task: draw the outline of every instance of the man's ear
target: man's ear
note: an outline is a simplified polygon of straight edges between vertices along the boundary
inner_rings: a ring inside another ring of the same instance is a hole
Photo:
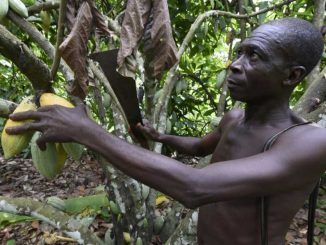
[[[292,66],[289,70],[288,78],[283,81],[283,85],[289,86],[296,85],[305,77],[306,73],[306,68],[302,66]]]

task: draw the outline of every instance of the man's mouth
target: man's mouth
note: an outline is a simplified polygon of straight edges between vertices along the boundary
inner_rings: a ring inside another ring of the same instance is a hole
[[[233,80],[229,78],[227,80],[227,85],[229,88],[238,87],[240,86],[240,83]]]

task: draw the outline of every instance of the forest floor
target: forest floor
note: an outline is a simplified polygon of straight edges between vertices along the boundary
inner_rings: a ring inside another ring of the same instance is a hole
[[[93,194],[96,187],[104,184],[105,179],[101,168],[97,162],[88,156],[84,156],[82,160],[78,163],[68,160],[62,173],[53,180],[48,180],[42,177],[35,169],[29,159],[18,158],[8,161],[4,161],[0,155],[0,195],[10,197],[29,197],[41,201],[45,201],[47,197],[53,196],[57,196],[63,199],[73,197],[89,195]],[[47,244],[45,237],[54,233],[64,237],[66,236],[51,226],[40,221],[31,221],[14,224],[8,224],[4,228],[0,221],[0,245],[9,245],[6,241],[15,240],[15,245],[36,245]],[[287,245],[306,245],[307,223],[307,209],[305,205],[296,215],[286,237]],[[317,245],[326,245],[326,193],[322,188],[319,199],[319,206],[316,212],[317,225],[315,229],[315,240]],[[113,225],[108,223],[98,214],[89,228],[100,237],[103,238],[106,230]],[[64,244],[71,245],[76,243],[61,240],[51,244]],[[197,160],[186,158],[182,160],[187,164],[193,164]]]

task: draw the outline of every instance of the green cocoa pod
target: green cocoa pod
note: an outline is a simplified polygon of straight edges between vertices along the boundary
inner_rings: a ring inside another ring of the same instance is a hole
[[[83,146],[77,143],[62,143],[62,145],[67,154],[73,158],[76,161],[80,160],[81,157],[83,152]]]
[[[28,16],[28,11],[26,7],[22,1],[18,0],[9,0],[9,7],[15,12],[21,16],[27,18]]]
[[[139,236],[136,241],[136,245],[143,245],[143,244],[142,240]]]
[[[113,201],[109,201],[110,210],[111,210],[113,214],[118,215],[120,213],[120,209],[118,205]]]
[[[9,4],[8,0],[2,0],[0,6],[0,20],[2,20],[7,14],[9,6]]]
[[[52,196],[47,198],[47,204],[48,204],[57,209],[63,211],[65,211],[66,208],[65,201],[56,196]]]
[[[67,157],[67,154],[62,150],[58,151],[55,143],[47,143],[46,146],[46,150],[42,151],[38,146],[36,142],[40,136],[41,134],[40,132],[36,132],[33,136],[31,142],[31,154],[32,156],[33,164],[40,174],[47,178],[51,179],[55,177],[56,175],[60,173],[64,166],[65,161]]]

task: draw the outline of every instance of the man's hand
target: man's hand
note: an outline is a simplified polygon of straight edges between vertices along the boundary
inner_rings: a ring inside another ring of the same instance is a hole
[[[28,131],[42,131],[42,136],[38,139],[37,144],[39,145],[40,149],[45,150],[47,142],[66,142],[77,141],[78,137],[82,136],[83,132],[84,126],[92,122],[88,117],[84,106],[80,105],[75,108],[68,108],[57,105],[52,106],[47,106],[39,108],[38,111],[30,111],[12,114],[10,115],[10,119],[14,121],[35,120],[20,126],[5,129],[8,134],[19,134],[24,133]]]
[[[155,130],[149,122],[148,120],[144,119],[143,122],[144,125],[143,125],[140,123],[137,124],[136,128],[148,139],[154,141],[160,141],[160,138],[161,134],[156,130]]]

